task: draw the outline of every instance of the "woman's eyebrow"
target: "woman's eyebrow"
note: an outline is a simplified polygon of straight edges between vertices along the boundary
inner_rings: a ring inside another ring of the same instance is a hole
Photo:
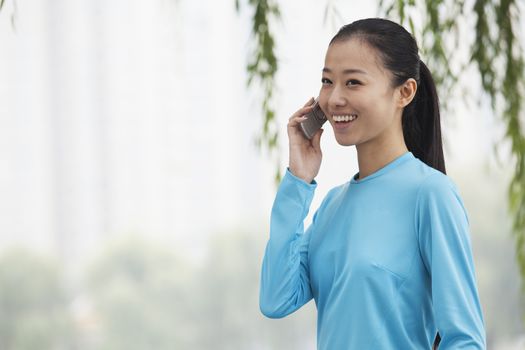
[[[341,73],[346,74],[356,74],[354,73],[361,74],[368,74],[364,71],[359,69],[355,69],[349,68],[351,69],[346,69]],[[330,73],[332,73],[332,70],[326,67],[324,67],[323,70],[323,72]]]

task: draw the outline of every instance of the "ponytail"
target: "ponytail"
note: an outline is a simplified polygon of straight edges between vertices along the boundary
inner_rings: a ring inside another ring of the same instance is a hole
[[[439,101],[434,81],[430,72],[426,65],[421,60],[419,63],[419,80],[416,95],[411,103],[404,109],[402,117],[402,125],[404,138],[408,149],[419,159],[428,165],[446,174],[442,142],[440,120]]]
[[[418,86],[415,97],[412,101],[403,111],[402,120],[402,124],[404,139],[408,149],[419,159],[428,165],[446,174],[442,143],[440,120],[439,101],[435,84],[430,71],[426,65],[419,59],[419,73]],[[433,345],[432,350],[437,350],[441,340],[440,334],[437,332]]]

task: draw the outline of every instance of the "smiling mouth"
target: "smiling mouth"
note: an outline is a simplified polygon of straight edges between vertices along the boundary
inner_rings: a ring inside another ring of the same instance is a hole
[[[355,114],[351,114],[347,115],[333,115],[332,117],[335,123],[349,123],[357,119],[359,117]]]

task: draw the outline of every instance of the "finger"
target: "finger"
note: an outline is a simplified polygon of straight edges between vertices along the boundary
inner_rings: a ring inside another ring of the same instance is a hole
[[[297,116],[290,118],[288,125],[290,127],[296,127],[302,122],[308,119],[308,117],[304,115],[302,116]]]
[[[308,113],[312,110],[314,106],[312,105],[307,106],[303,107],[294,113],[289,119],[290,120],[294,119],[294,118],[303,116]]]

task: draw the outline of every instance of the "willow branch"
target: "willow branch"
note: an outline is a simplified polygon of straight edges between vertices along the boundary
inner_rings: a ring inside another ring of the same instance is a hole
[[[275,78],[278,68],[278,61],[275,52],[275,40],[271,28],[271,24],[281,17],[278,5],[271,0],[249,0],[248,5],[253,9],[252,24],[252,34],[255,40],[255,47],[251,56],[251,60],[247,63],[248,81],[247,81],[249,87],[256,83],[262,88],[263,94],[262,104],[263,120],[262,132],[257,136],[257,143],[260,149],[266,148],[275,159],[276,166],[275,180],[277,184],[281,180],[278,137],[279,131],[275,116],[275,110],[273,104],[273,92],[275,88]],[[236,9],[240,10],[240,5],[238,0],[236,0]]]

